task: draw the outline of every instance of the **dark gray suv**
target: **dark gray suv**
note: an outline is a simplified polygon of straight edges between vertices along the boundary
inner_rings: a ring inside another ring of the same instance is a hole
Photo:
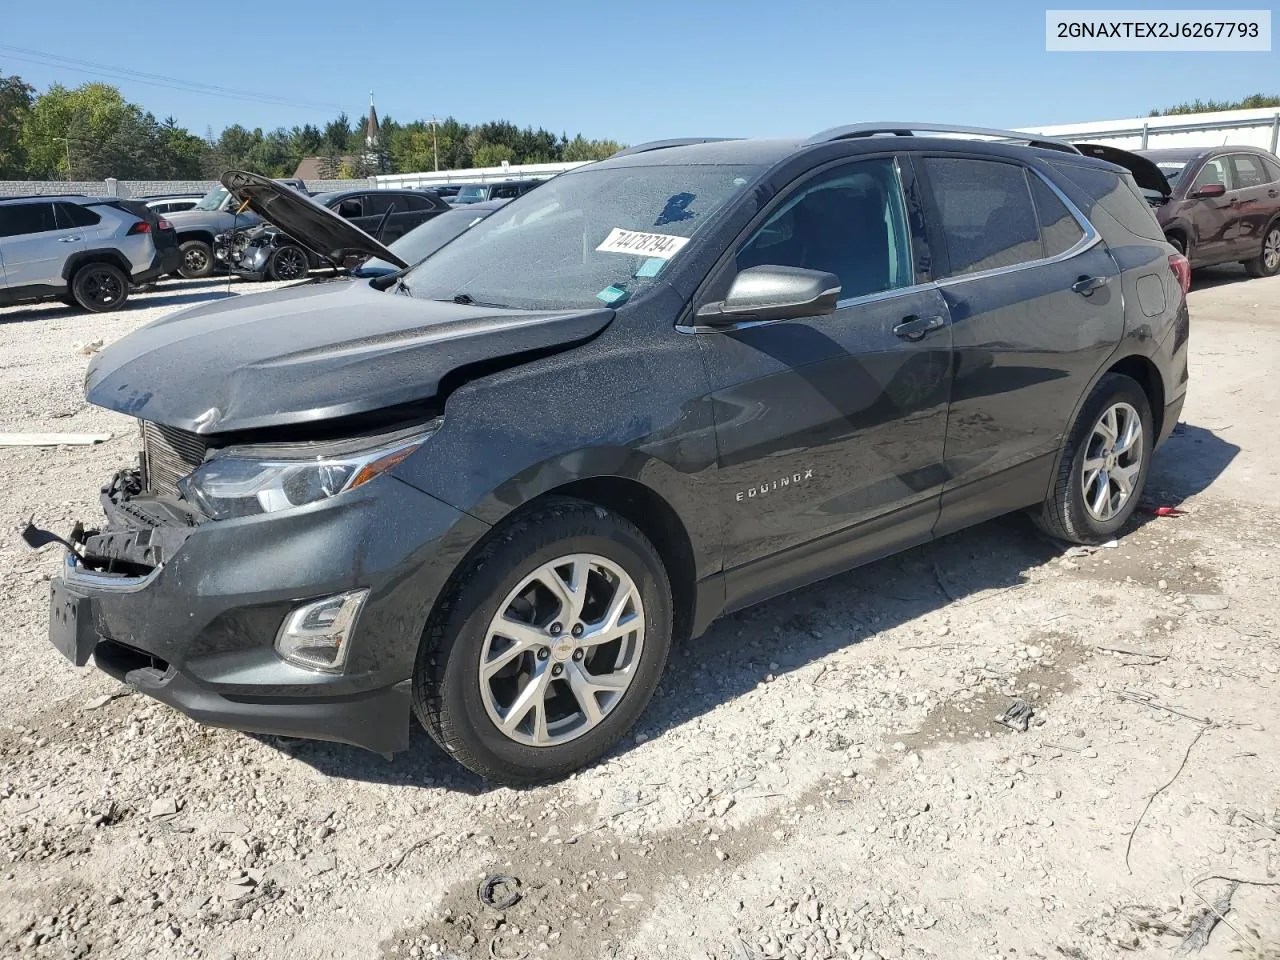
[[[518,785],[564,774],[604,754],[640,716],[659,681],[672,641],[702,634],[717,616],[1006,512],[1024,509],[1059,539],[1094,543],[1119,534],[1141,497],[1153,451],[1176,425],[1187,387],[1187,261],[1169,246],[1129,171],[1060,143],[989,131],[890,124],[841,127],[804,140],[670,141],[640,146],[562,175],[503,207],[412,268],[333,212],[250,173],[223,178],[237,196],[287,231],[327,235],[326,256],[376,255],[402,268],[384,278],[311,284],[194,308],[138,330],[96,354],[86,378],[89,401],[140,419],[143,457],[104,488],[105,523],[71,532],[63,575],[52,581],[52,643],[77,665],[88,661],[199,720],[241,729],[341,741],[387,753],[407,747],[411,711],[452,756],[490,779]],[[29,528],[29,543],[55,537]]]

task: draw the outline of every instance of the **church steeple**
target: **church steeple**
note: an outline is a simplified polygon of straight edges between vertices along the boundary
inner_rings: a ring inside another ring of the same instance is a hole
[[[366,144],[368,149],[372,150],[380,145],[380,130],[378,118],[374,102],[374,93],[370,90],[370,104],[366,127]]]

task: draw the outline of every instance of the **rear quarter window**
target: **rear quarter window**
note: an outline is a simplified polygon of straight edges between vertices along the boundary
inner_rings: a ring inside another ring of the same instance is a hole
[[[1128,232],[1139,237],[1156,241],[1164,241],[1164,234],[1149,203],[1144,199],[1131,176],[1103,168],[1052,161],[1050,165],[1088,195],[1093,202],[1099,205]]]

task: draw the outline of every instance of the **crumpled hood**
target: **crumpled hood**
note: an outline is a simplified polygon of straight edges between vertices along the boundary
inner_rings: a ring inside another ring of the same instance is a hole
[[[374,290],[366,282],[322,282],[222,300],[183,311],[138,329],[95,355],[86,374],[86,397],[91,403],[138,418],[206,435],[321,421],[433,398],[444,375],[461,367],[536,350],[570,346],[593,337],[613,319],[612,309],[542,312],[459,305]]]

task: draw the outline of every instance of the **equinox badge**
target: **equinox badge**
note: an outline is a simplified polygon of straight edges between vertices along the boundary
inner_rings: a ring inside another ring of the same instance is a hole
[[[807,481],[813,478],[813,469],[809,468],[780,478],[765,482],[753,487],[738,491],[735,495],[735,501],[741,502],[747,499],[762,497],[771,492]]]

